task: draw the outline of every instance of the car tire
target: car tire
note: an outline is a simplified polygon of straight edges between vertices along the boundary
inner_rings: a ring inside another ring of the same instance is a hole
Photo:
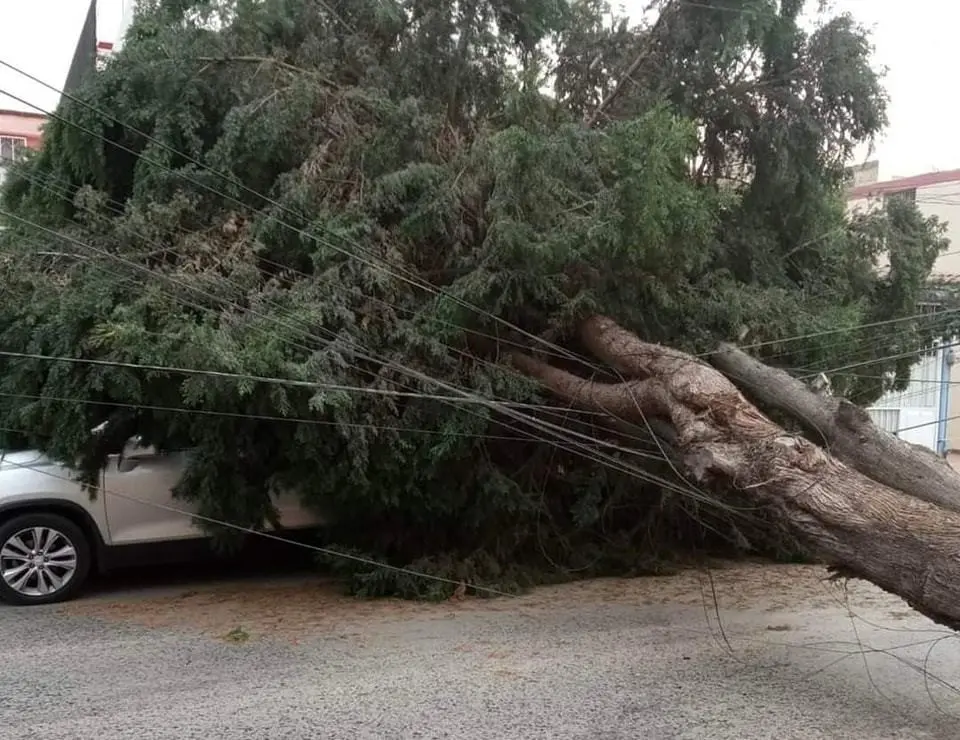
[[[0,525],[0,601],[21,606],[57,603],[73,598],[85,584],[92,565],[91,543],[80,527],[65,517],[54,514],[37,512],[18,515]]]

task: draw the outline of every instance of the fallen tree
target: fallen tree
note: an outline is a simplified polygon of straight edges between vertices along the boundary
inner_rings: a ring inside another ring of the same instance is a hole
[[[855,363],[863,374],[845,376],[843,396],[869,405],[890,373],[903,388],[917,351],[952,330],[940,318],[913,317],[931,267],[946,244],[941,226],[901,199],[853,220],[846,214],[844,164],[884,128],[886,101],[867,32],[848,16],[827,17],[809,29],[799,4],[765,0],[658,0],[659,20],[631,23],[601,1],[294,0],[156,0],[142,3],[121,50],[50,118],[42,150],[11,170],[2,191],[0,346],[12,355],[0,360],[0,445],[29,445],[81,466],[92,481],[100,472],[106,439],[91,447],[90,430],[108,419],[165,447],[198,450],[177,493],[210,518],[253,527],[274,514],[269,489],[291,486],[341,524],[328,543],[422,572],[505,588],[562,577],[644,573],[693,554],[793,556],[794,544],[760,517],[731,516],[727,489],[705,496],[674,480],[700,433],[710,437],[717,412],[685,407],[653,384],[646,386],[659,446],[635,441],[629,461],[611,454],[606,431],[497,360],[534,337],[568,359],[587,352],[574,335],[584,316],[607,314],[651,342],[698,354],[747,334],[765,363],[826,369]],[[364,566],[354,583],[366,594],[445,595],[430,582]],[[951,483],[942,470],[931,490],[945,506]],[[835,431],[830,454],[854,466]],[[483,398],[481,404],[443,402],[450,393]],[[495,339],[489,351],[473,351],[476,338]],[[891,270],[875,269],[882,250]]]
[[[592,353],[627,378],[615,384],[584,379],[537,358],[515,352],[511,357],[514,364],[562,399],[641,425],[651,418],[668,425],[666,440],[686,473],[695,483],[720,491],[735,490],[757,506],[772,511],[811,551],[843,573],[860,577],[902,597],[911,606],[939,623],[960,628],[960,514],[873,480],[801,436],[791,434],[765,416],[718,370],[686,353],[642,341],[608,318],[596,316],[582,323],[579,337]],[[825,418],[819,427],[827,438],[847,441],[850,427]],[[898,458],[917,465],[927,464],[922,453],[901,451]],[[744,369],[729,358],[743,359],[727,346],[726,359],[718,364]],[[792,401],[808,411],[811,404],[794,388]],[[854,455],[848,445],[845,449],[865,472],[871,469],[865,458]],[[883,432],[871,428],[868,442],[882,442]],[[760,369],[753,367],[754,382]]]

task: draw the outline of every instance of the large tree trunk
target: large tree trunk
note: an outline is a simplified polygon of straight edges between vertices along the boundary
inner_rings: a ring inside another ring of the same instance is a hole
[[[736,347],[724,343],[711,358],[711,362],[751,397],[767,407],[784,411],[803,425],[812,439],[823,446],[834,456],[876,481],[942,507],[960,512],[960,475],[931,451],[908,443],[876,427],[863,409],[842,399],[814,394],[802,382],[775,368],[765,365]]]
[[[910,605],[939,622],[957,628],[960,617],[960,515],[876,481],[853,469],[802,437],[789,434],[750,403],[725,376],[711,366],[683,352],[643,342],[605,317],[593,317],[582,324],[581,339],[591,352],[628,378],[620,384],[591,382],[528,355],[512,354],[514,364],[561,398],[607,413],[614,418],[642,424],[651,419],[671,427],[671,445],[690,480],[716,491],[735,490],[754,505],[772,511],[815,555],[904,598]]]

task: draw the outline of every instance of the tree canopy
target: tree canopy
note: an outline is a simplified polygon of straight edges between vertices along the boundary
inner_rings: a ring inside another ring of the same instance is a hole
[[[663,0],[650,24],[621,19],[601,0],[327,0],[155,0],[143,2],[121,50],[76,95],[64,100],[47,126],[43,150],[20,165],[5,185],[0,344],[8,353],[78,358],[74,363],[10,356],[0,357],[0,423],[7,433],[94,473],[116,436],[93,440],[89,430],[109,417],[118,434],[140,433],[161,446],[196,449],[178,495],[199,501],[203,514],[254,527],[272,515],[269,489],[288,485],[336,520],[335,543],[454,576],[506,583],[545,574],[646,568],[662,547],[750,537],[749,526],[706,507],[638,428],[630,455],[590,418],[548,398],[504,359],[512,346],[549,353],[581,373],[602,372],[584,359],[575,328],[584,317],[603,312],[648,341],[706,353],[720,340],[745,341],[762,359],[785,368],[859,367],[834,385],[860,404],[877,399],[885,372],[903,381],[920,351],[949,329],[945,321],[890,320],[912,315],[944,240],[942,226],[896,198],[882,211],[851,219],[845,212],[845,164],[885,126],[886,99],[866,32],[848,15],[823,19],[814,32],[803,30],[801,0]],[[357,575],[368,592],[423,586],[377,572]]]

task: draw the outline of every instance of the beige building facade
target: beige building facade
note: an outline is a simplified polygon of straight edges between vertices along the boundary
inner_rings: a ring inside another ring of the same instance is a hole
[[[960,361],[960,337],[944,337],[937,352],[925,358],[913,368],[909,387],[903,392],[886,394],[869,410],[876,423],[906,440],[930,448],[948,459],[954,466],[960,466]],[[942,281],[960,283],[960,170],[933,172],[915,176],[879,180],[878,162],[869,162],[850,171],[851,185],[848,196],[848,207],[851,212],[864,211],[882,206],[884,199],[894,196],[913,200],[924,215],[935,216],[946,225],[950,245],[935,263],[933,274]],[[936,311],[937,305],[918,306],[918,312]]]

